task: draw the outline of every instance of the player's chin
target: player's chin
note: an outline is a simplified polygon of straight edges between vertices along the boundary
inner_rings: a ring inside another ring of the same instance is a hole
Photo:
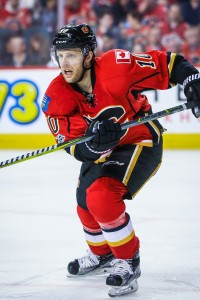
[[[73,75],[65,74],[65,72],[62,72],[64,78],[66,82],[70,83],[74,83],[75,82],[74,77]]]

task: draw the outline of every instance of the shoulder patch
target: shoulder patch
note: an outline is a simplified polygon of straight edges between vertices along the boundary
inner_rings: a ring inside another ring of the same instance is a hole
[[[42,101],[41,107],[44,112],[47,112],[50,100],[51,100],[51,98],[45,94]]]
[[[117,64],[122,63],[129,63],[130,65],[131,61],[130,52],[125,50],[117,50],[119,49],[115,50],[116,62]]]

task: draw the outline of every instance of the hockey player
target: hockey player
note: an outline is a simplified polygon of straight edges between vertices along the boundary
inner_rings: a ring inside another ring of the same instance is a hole
[[[52,57],[60,68],[61,72],[50,84],[45,94],[42,105],[43,111],[46,116],[49,127],[57,142],[60,143],[84,135],[95,135],[91,141],[66,148],[67,152],[82,162],[77,190],[77,212],[84,229],[86,241],[90,249],[86,255],[73,261],[68,264],[68,273],[76,275],[83,275],[96,269],[112,266],[111,271],[106,280],[106,284],[111,287],[108,295],[113,296],[134,292],[137,288],[137,279],[140,275],[139,239],[134,231],[131,219],[126,210],[125,199],[132,199],[149,179],[157,172],[162,160],[162,138],[163,128],[158,121],[153,121],[122,131],[120,124],[152,113],[151,106],[146,97],[142,92],[146,90],[158,89],[165,90],[177,84],[182,84],[188,101],[195,100],[200,101],[200,75],[197,69],[180,55],[168,52],[152,51],[138,54],[119,49],[111,50],[99,57],[95,57],[95,50],[97,45],[94,33],[86,23],[79,25],[67,25],[60,29],[54,38],[51,53]],[[196,107],[192,112],[199,118],[199,111]]]

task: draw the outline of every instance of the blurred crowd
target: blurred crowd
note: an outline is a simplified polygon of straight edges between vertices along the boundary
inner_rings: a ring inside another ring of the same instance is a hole
[[[87,0],[0,0],[0,66],[5,67],[9,66],[13,67],[32,66],[51,66],[50,55],[50,49],[53,36],[58,29],[65,24],[69,24],[88,23],[93,29],[96,34],[98,43],[97,56],[113,48],[122,48],[135,53],[149,51],[154,49],[174,52],[182,54],[192,63],[196,65],[200,65],[200,0]]]

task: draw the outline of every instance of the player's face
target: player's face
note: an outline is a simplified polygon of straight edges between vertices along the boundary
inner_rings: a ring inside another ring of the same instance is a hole
[[[60,65],[61,71],[65,80],[69,83],[75,83],[80,77],[81,72],[82,74],[83,65],[82,67],[83,61],[83,56],[81,50],[77,48],[78,49],[71,49],[61,50],[57,50],[57,54]]]

